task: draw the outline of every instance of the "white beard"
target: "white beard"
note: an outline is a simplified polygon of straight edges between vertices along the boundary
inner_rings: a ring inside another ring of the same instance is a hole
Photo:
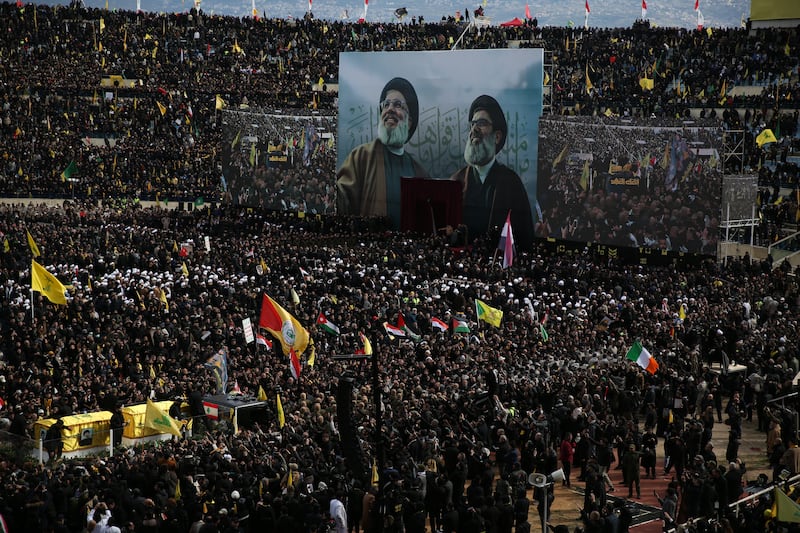
[[[398,122],[397,126],[391,129],[387,129],[383,121],[380,122],[378,126],[379,130],[378,133],[379,140],[385,145],[392,148],[402,148],[407,142],[409,128],[407,119]]]
[[[496,154],[495,147],[495,139],[493,134],[485,135],[481,141],[477,144],[475,144],[470,140],[466,143],[464,151],[464,158],[467,163],[474,166],[482,166],[488,164]]]

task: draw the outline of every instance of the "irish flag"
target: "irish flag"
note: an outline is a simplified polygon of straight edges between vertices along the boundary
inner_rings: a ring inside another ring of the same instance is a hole
[[[639,341],[636,341],[632,346],[627,353],[626,358],[631,361],[635,362],[642,368],[652,375],[656,372],[659,367],[658,363],[651,355],[647,349],[643,347]]]
[[[449,326],[443,321],[435,317],[431,317],[431,325],[442,332],[446,332],[449,328]]]
[[[327,332],[334,335],[340,335],[340,330],[338,326],[331,322],[326,318],[322,312],[320,312],[316,322],[320,326]]]

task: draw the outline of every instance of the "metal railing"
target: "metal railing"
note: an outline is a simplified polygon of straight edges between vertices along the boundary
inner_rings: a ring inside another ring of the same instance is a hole
[[[800,474],[796,474],[790,478],[776,482],[772,482],[770,485],[760,490],[729,504],[728,505],[729,510],[732,510],[735,516],[738,517],[742,506],[754,501],[761,496],[774,491],[782,485],[786,487],[796,485],[800,480]],[[715,521],[716,518],[702,516],[704,517],[692,517],[682,524],[678,524],[666,531],[689,531],[690,526],[694,523],[706,520]]]
[[[792,398],[798,398],[800,395],[798,392],[794,392],[770,400],[765,403],[768,404],[775,404],[780,401],[780,406],[782,410],[786,411],[787,410],[793,411],[794,419],[795,437],[796,441],[800,435],[800,413],[798,413],[797,409],[790,409],[786,407],[786,400]]]
[[[760,496],[773,491],[781,485],[789,486],[796,485],[800,480],[800,474],[796,474],[784,481],[773,482],[767,487],[759,491],[738,500],[728,505],[729,509],[734,510],[734,513],[738,518],[740,506],[753,501]]]

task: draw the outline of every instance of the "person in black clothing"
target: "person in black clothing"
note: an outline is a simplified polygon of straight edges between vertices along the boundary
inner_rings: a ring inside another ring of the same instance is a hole
[[[526,250],[532,245],[533,222],[530,204],[525,186],[517,173],[499,162],[496,157],[504,147],[508,132],[508,127],[503,110],[497,100],[487,95],[480,95],[472,103],[469,110],[470,129],[464,155],[467,165],[451,175],[449,179],[461,182],[463,190],[464,223],[468,227],[470,240],[502,225],[510,211],[516,246]]]
[[[672,467],[674,466],[677,478],[680,479],[684,471],[686,451],[684,443],[679,434],[673,434],[669,438],[665,447],[666,455],[668,459],[664,472],[665,475],[669,473]]]
[[[110,428],[113,432],[113,447],[115,448],[121,444],[122,440],[125,423],[120,405],[116,405],[110,420]]]
[[[10,433],[19,437],[27,437],[27,420],[24,414],[21,406],[17,406],[15,412],[14,418],[12,420],[9,430]]]
[[[724,476],[727,486],[727,492],[728,500],[731,502],[737,501],[743,493],[742,481],[744,473],[746,472],[746,465],[738,461],[731,462]]]
[[[210,424],[205,412],[203,405],[203,396],[201,392],[195,389],[189,392],[188,397],[192,419],[196,422],[193,423],[193,432],[199,435],[202,434],[203,429],[210,430]]]
[[[59,419],[49,427],[45,436],[45,448],[48,452],[49,455],[48,462],[52,462],[61,458],[63,451],[62,431],[64,427],[64,423],[62,419]]]
[[[442,529],[443,533],[456,533],[459,529],[459,514],[451,501],[444,509],[442,517]]]
[[[628,533],[633,519],[630,509],[628,508],[624,499],[619,499],[614,502],[614,511],[617,515],[619,519],[619,533]]]
[[[360,525],[363,508],[364,491],[363,491],[360,480],[354,480],[353,485],[348,495],[347,503],[348,531],[351,532],[359,533],[360,529]]]
[[[518,526],[527,520],[530,505],[530,501],[527,497],[526,489],[522,488],[517,490],[514,506],[514,512],[515,524]]]
[[[647,427],[645,433],[642,437],[641,446],[642,444],[642,458],[641,463],[645,470],[645,477],[649,476],[654,480],[656,476],[656,456],[657,438],[652,427]]]
[[[554,493],[553,483],[549,483],[544,487],[534,487],[534,499],[538,502],[537,507],[538,514],[539,514],[542,531],[545,531],[547,527],[545,521],[545,510],[549,516],[555,496]]]

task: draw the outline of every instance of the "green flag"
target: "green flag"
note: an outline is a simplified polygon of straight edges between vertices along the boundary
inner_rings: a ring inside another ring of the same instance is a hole
[[[776,487],[775,490],[776,515],[777,521],[791,523],[800,523],[800,505],[784,493],[780,488]]]
[[[78,172],[78,169],[76,164],[73,159],[69,164],[64,170],[61,174],[62,182],[68,180],[72,176]]]
[[[162,410],[158,405],[148,398],[145,415],[145,427],[150,428],[161,433],[170,433],[181,438],[181,432],[176,421]]]

